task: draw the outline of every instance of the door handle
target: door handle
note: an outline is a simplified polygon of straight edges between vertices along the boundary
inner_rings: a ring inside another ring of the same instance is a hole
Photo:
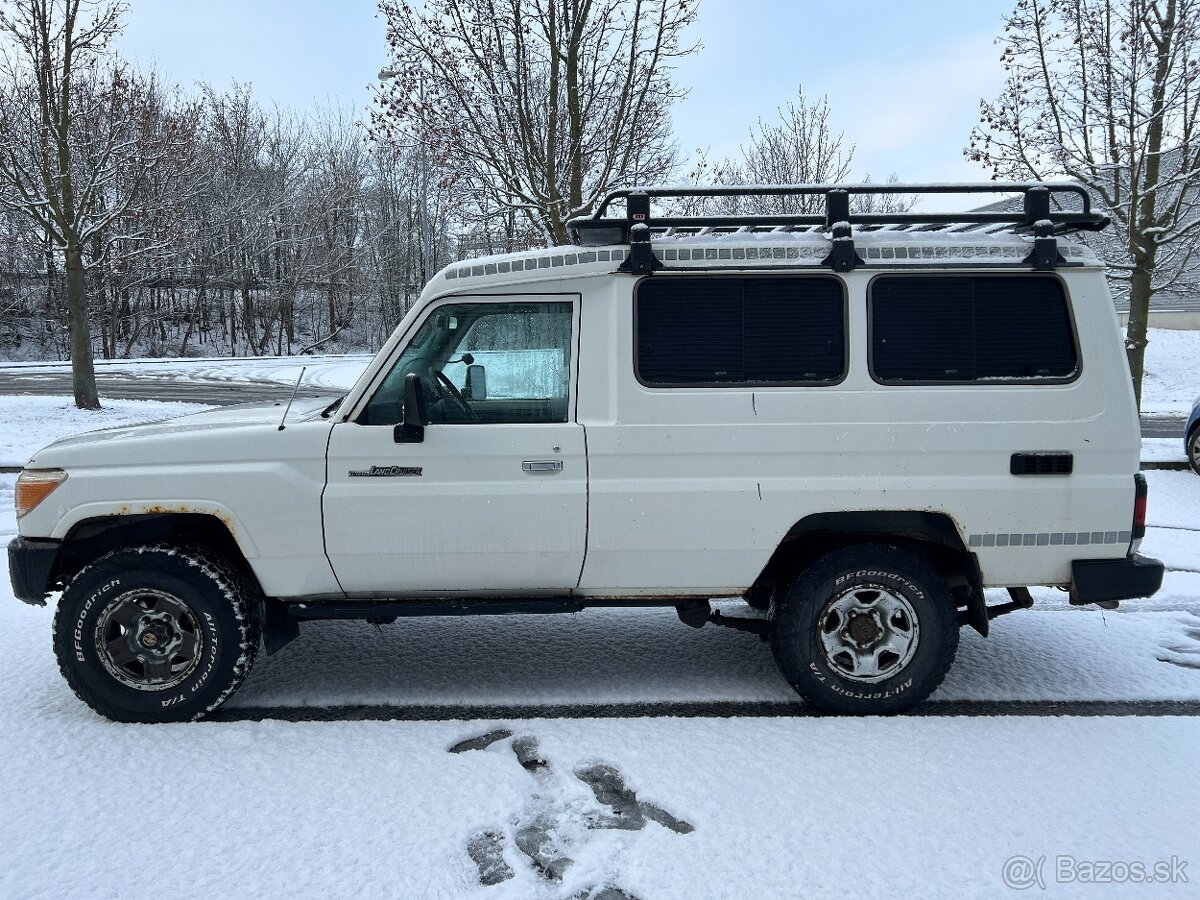
[[[527,460],[522,462],[522,467],[523,471],[532,473],[539,472],[559,472],[563,470],[563,460]]]

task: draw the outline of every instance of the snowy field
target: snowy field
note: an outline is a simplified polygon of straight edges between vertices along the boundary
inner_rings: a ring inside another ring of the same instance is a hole
[[[1043,880],[1026,895],[1060,897],[1195,897],[1200,883],[1200,779],[1195,776],[1200,717],[728,718],[613,718],[326,722],[236,721],[164,726],[122,726],[102,720],[76,699],[58,673],[50,644],[51,611],[16,602],[0,568],[0,897],[301,897],[500,898],[516,900],[809,897],[1005,897],[1005,862],[1023,856],[1006,871],[1015,887]],[[725,629],[688,630],[669,610],[592,610],[574,616],[417,619],[377,628],[364,623],[313,623],[281,653],[261,661],[229,709],[382,704],[419,707],[795,700],[757,637]],[[1112,612],[1070,608],[1058,591],[1037,590],[1035,609],[997,620],[987,641],[966,629],[956,663],[933,701],[1200,701],[1200,478],[1187,471],[1151,471],[1147,552],[1169,568],[1160,594]],[[63,398],[0,398],[0,465],[16,464],[60,433],[182,414],[198,406],[110,400],[101,414],[79,413]],[[1151,348],[1146,400],[1164,411],[1183,412],[1195,393],[1200,334],[1156,331]],[[185,377],[294,381],[294,360],[227,364],[205,360],[160,363]],[[318,382],[332,389],[352,383],[365,361],[341,357],[317,363]],[[0,475],[0,542],[14,535],[11,475]],[[1132,884],[1129,865],[1159,863],[1174,883]],[[1081,882],[1091,862],[1108,864],[1109,885]],[[486,747],[449,753],[459,742],[500,730]],[[1144,457],[1171,453],[1167,444],[1147,443]],[[506,879],[480,885],[480,871]]]
[[[1142,409],[1143,413],[1167,413],[1188,414],[1200,393],[1200,330],[1172,330],[1153,328],[1148,331],[1149,344],[1146,349]]]

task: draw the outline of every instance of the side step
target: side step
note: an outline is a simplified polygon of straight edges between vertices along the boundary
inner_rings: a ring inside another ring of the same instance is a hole
[[[325,619],[355,619],[378,620],[413,617],[577,613],[585,608],[584,602],[578,598],[560,596],[536,598],[420,598],[397,600],[384,600],[291,602],[286,604],[287,616],[299,621]]]

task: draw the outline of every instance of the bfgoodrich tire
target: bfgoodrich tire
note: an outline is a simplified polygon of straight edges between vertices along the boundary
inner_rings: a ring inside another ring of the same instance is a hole
[[[884,714],[904,711],[925,699],[939,686],[952,662],[958,645],[958,613],[945,583],[923,559],[888,544],[850,546],[827,554],[796,578],[776,606],[771,638],[772,648],[781,671],[797,692],[817,707],[832,712],[856,714]]]
[[[54,618],[54,646],[62,674],[80,699],[102,715],[119,722],[171,722],[195,720],[220,705],[240,684],[252,666],[258,635],[249,602],[251,589],[235,571],[200,552],[158,545],[114,550],[80,572],[64,590]]]

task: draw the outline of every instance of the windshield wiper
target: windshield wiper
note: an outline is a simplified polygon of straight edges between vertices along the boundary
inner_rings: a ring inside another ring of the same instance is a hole
[[[322,411],[321,416],[324,418],[329,418],[331,414],[339,408],[345,398],[345,394],[334,401]]]

